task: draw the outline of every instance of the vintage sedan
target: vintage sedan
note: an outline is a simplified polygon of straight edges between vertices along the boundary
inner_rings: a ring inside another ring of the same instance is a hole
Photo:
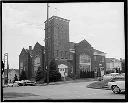
[[[15,81],[16,84],[17,82],[19,86],[24,86],[25,84],[23,80],[21,81]]]
[[[25,86],[29,86],[27,85],[31,86],[35,86],[36,84],[36,82],[28,80],[24,80]]]
[[[119,73],[109,73],[111,74],[107,74],[102,77],[102,80],[109,80],[117,76],[121,76],[120,75]]]
[[[8,82],[7,87],[13,87],[13,83],[9,83]]]
[[[108,82],[108,86],[113,92],[117,94],[118,93],[124,92],[125,90],[125,78],[118,77],[120,78],[114,78],[109,81],[111,82]]]

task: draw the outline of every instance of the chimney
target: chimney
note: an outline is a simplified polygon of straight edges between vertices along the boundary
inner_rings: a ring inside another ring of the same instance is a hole
[[[32,46],[29,46],[29,50],[31,51],[32,50]]]

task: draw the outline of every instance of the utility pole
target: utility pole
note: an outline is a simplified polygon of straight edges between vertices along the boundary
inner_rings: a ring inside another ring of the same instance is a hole
[[[5,53],[4,56],[4,65],[5,63],[5,58],[7,55],[7,84],[8,82],[8,72],[9,68],[8,61],[8,53]]]
[[[49,66],[48,66],[48,40],[47,40],[48,39],[48,29],[49,29],[49,22],[48,19],[49,19],[49,3],[47,3],[47,29],[46,29],[47,32],[46,35],[45,35],[46,37],[45,37],[45,43],[46,45],[45,45],[45,48],[46,50],[45,50],[46,59],[45,60],[46,60],[46,69],[47,69],[47,85],[49,84]],[[47,35],[47,36],[46,35]]]

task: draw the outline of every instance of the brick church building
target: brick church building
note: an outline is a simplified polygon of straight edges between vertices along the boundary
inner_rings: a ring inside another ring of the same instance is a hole
[[[47,20],[49,22],[45,21],[45,36],[46,48],[46,53],[48,64],[54,58],[56,61],[58,65],[64,64],[63,65],[67,66],[67,69],[64,71],[69,75],[71,71],[77,78],[80,78],[80,72],[81,70],[88,71],[94,71],[98,74],[96,75],[99,76],[104,73],[105,73],[106,66],[105,59],[105,53],[95,49],[85,40],[82,41],[78,43],[74,43],[69,41],[69,20],[60,17],[54,16],[53,16]],[[104,62],[101,61],[105,60],[104,61]],[[102,74],[101,72],[102,70]]]
[[[23,48],[19,56],[19,75],[23,69],[26,73],[27,79],[32,80],[30,79],[35,79],[36,71],[37,71],[39,66],[42,68],[44,68],[44,46],[41,45],[37,42],[32,50],[32,46],[29,46],[29,49],[25,49]]]
[[[56,16],[52,16],[52,17],[45,21],[45,55],[44,52],[44,46],[42,46],[38,43],[37,42],[33,49],[31,53],[31,47],[29,50],[23,49],[19,57],[19,68],[21,72],[21,69],[25,69],[28,74],[26,75],[32,75],[28,77],[34,78],[38,66],[44,67],[44,55],[46,56],[47,66],[49,65],[51,60],[54,59],[55,59],[58,66],[59,71],[62,73],[66,73],[66,77],[67,76],[71,74],[75,75],[78,78],[80,78],[80,72],[83,71],[94,71],[96,74],[96,76],[100,76],[104,74],[106,69],[105,57],[105,53],[95,49],[85,40],[83,40],[78,43],[76,43],[70,42],[69,37],[69,20]],[[62,65],[62,69],[61,67]]]

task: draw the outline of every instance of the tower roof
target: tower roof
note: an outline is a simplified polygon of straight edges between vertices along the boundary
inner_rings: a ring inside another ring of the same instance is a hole
[[[52,17],[48,19],[50,21],[54,19],[61,20],[67,22],[71,21],[70,20],[66,19],[56,16],[52,16]],[[43,23],[47,23],[47,19],[46,21]]]

